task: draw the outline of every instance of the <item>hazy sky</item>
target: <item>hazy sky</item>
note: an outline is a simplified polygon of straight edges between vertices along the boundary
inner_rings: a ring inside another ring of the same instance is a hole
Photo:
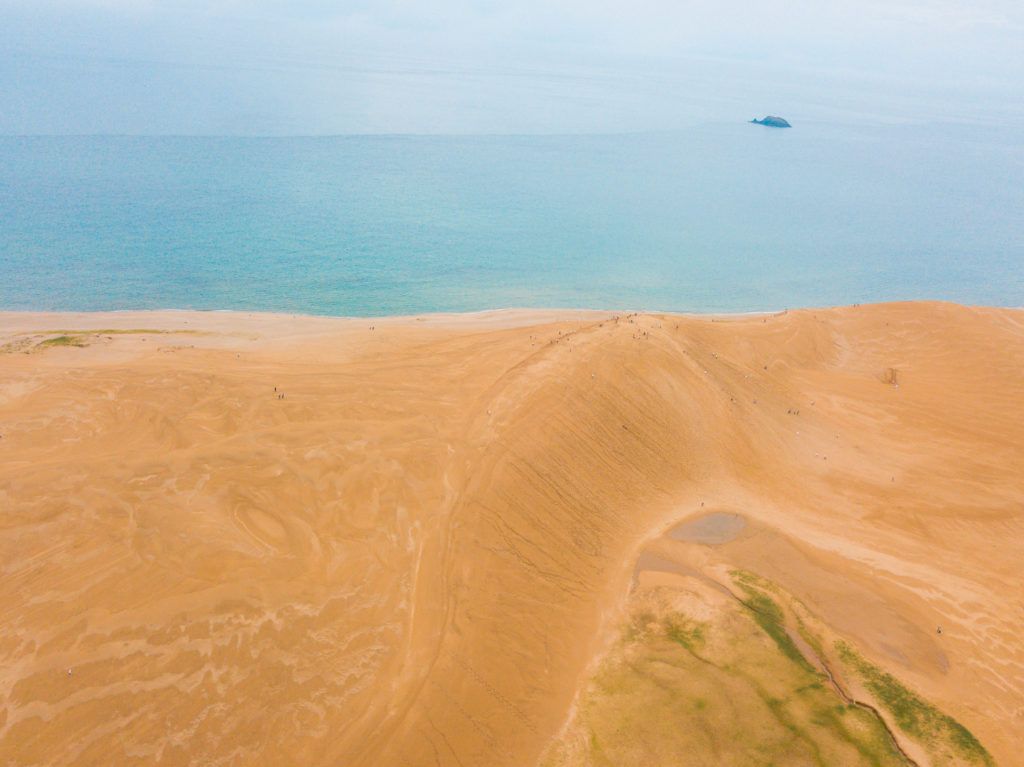
[[[1024,2],[1020,0],[593,0],[500,2],[371,0],[332,3],[324,0],[0,0],[0,133],[260,134],[593,132],[671,129],[705,121],[732,120],[773,112],[797,119],[881,122],[936,120],[1024,126]]]

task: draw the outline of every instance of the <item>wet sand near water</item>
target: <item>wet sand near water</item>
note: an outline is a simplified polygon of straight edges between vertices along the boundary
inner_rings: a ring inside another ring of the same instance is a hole
[[[709,545],[723,544],[733,540],[742,533],[747,524],[745,518],[740,514],[728,512],[714,512],[684,521],[671,529],[668,534],[671,539]]]

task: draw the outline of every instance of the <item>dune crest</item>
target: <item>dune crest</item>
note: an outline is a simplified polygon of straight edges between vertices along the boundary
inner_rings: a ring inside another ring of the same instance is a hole
[[[878,763],[972,763],[972,752],[935,744],[950,728],[937,718],[936,735],[902,732],[899,712],[887,715],[879,681],[885,673],[970,733],[994,764],[1022,764],[1017,745],[1024,726],[1024,406],[1024,312],[917,302],[733,317],[529,311],[371,320],[177,312],[72,315],[0,314],[0,764],[465,765],[604,764],[584,746],[631,720],[653,677],[620,674],[626,659],[642,670],[712,650],[730,663],[775,657],[792,683],[771,693],[783,697],[824,673],[778,651],[771,629],[720,589],[773,599],[792,634],[799,615],[845,693],[880,709],[881,721],[853,711],[853,734],[838,726],[806,736],[807,754],[881,753]],[[785,717],[812,716],[839,700],[824,686],[786,710]],[[710,693],[666,720],[696,728],[718,705]],[[700,741],[702,765],[744,759],[713,741]],[[617,763],[657,763],[635,743]],[[600,693],[610,678],[637,698]],[[721,514],[687,534],[680,522]],[[672,679],[718,689],[713,677]]]

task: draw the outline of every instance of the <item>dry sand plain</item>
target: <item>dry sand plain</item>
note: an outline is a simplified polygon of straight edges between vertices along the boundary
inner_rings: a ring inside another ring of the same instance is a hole
[[[0,314],[0,765],[691,765],[1024,764],[1024,312],[920,302],[740,317],[513,312],[382,320],[338,320],[230,313]]]

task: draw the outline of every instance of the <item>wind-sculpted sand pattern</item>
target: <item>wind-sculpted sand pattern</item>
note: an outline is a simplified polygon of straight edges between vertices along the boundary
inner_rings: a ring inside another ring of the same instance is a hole
[[[1024,313],[933,304],[896,304],[730,318],[530,312],[382,320],[343,320],[181,312],[98,315],[0,315],[0,635],[0,765],[209,765],[854,764],[1024,764],[1019,748],[1024,718]]]

